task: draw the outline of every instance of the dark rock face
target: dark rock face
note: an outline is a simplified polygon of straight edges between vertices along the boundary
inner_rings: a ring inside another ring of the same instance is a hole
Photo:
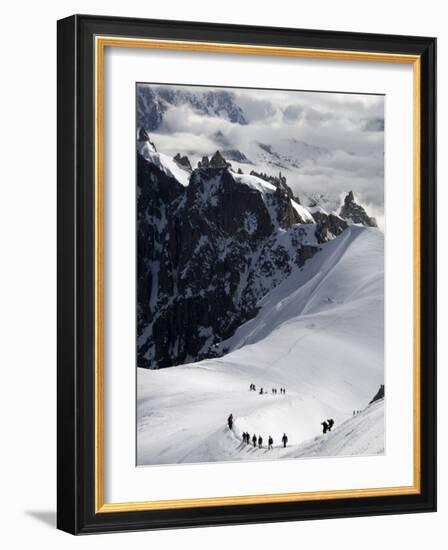
[[[374,402],[383,398],[384,398],[385,394],[385,386],[383,385],[381,385],[378,391],[373,398],[369,403],[369,404],[374,403]]]
[[[279,226],[283,229],[288,229],[293,225],[299,223],[303,224],[307,223],[298,213],[293,207],[291,203],[291,199],[283,192],[281,188],[277,188],[273,195],[273,202],[275,206],[277,213],[277,219]]]
[[[157,151],[155,144],[151,141],[150,137],[146,129],[144,128],[140,128],[138,136],[138,141],[145,142],[149,142],[152,147],[155,150],[153,151]]]
[[[197,166],[199,169],[202,168],[206,169],[210,167],[210,162],[208,156],[203,156],[201,161],[198,161],[198,165]]]
[[[348,227],[348,223],[344,219],[332,213],[330,214],[318,211],[313,213],[313,217],[317,223],[316,236],[320,244],[328,241],[339,235]]]
[[[189,159],[186,155],[182,156],[178,152],[173,158],[173,159],[177,164],[186,169],[190,171],[192,171],[192,167]]]
[[[354,195],[351,190],[344,199],[344,203],[341,209],[340,214],[341,217],[354,223],[360,224],[371,227],[377,227],[377,223],[375,218],[369,217],[366,212],[364,208],[355,202]]]
[[[285,176],[284,177],[280,171],[278,176],[273,176],[262,172],[258,172],[254,170],[250,171],[250,175],[253,175],[270,183],[279,189],[291,199],[296,200],[294,201],[301,205],[299,197],[295,196],[291,188],[287,184],[287,180]]]
[[[216,151],[213,156],[209,160],[208,156],[203,156],[201,161],[198,162],[198,168],[206,169],[211,168],[218,169],[232,166],[226,160],[220,152],[221,151]]]
[[[138,216],[137,233],[137,293],[138,365],[147,368],[163,368],[217,355],[217,344],[231,336],[240,325],[256,315],[258,300],[287,277],[295,266],[301,266],[319,249],[313,224],[303,225],[289,198],[282,189],[264,193],[235,179],[222,154],[215,153],[210,161],[206,156],[191,174],[189,186],[185,187],[137,153]]]
[[[222,155],[219,150],[215,152],[215,153],[210,160],[210,166],[213,168],[224,168],[231,165],[229,164]]]

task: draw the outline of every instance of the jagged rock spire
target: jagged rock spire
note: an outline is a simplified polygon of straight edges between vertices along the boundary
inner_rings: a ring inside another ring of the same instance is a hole
[[[206,156],[203,156],[201,161],[198,162],[198,168],[206,169],[209,168],[216,168],[214,169],[226,168],[230,166],[230,163],[226,161],[226,160],[219,150],[217,150],[210,159]]]
[[[340,216],[345,219],[353,223],[360,224],[371,227],[377,227],[377,223],[374,217],[369,217],[364,208],[360,205],[356,203],[353,191],[349,191],[344,200],[344,203],[340,211]]]
[[[181,156],[178,152],[173,158],[173,159],[177,164],[186,169],[190,171],[192,170],[192,167],[189,159],[187,155]]]
[[[149,135],[145,128],[141,127],[143,128],[140,128],[138,138],[139,141],[148,141],[150,140]]]
[[[210,160],[210,166],[213,168],[224,168],[228,166],[229,166],[229,164],[222,155],[218,149],[214,154]]]
[[[371,404],[380,399],[384,398],[385,394],[385,387],[383,383],[375,395],[369,403],[370,404]]]
[[[210,167],[210,162],[208,156],[203,156],[201,161],[198,162],[198,168],[205,168],[205,169]]]
[[[151,141],[150,137],[146,129],[142,127],[141,127],[138,134],[138,141],[143,142],[149,142],[149,143],[156,152],[157,150],[155,144]]]

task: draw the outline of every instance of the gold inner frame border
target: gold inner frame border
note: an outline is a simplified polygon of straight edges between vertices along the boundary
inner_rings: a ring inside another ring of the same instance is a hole
[[[421,278],[421,217],[420,213],[421,163],[420,127],[421,123],[421,56],[399,54],[252,45],[134,38],[111,36],[96,36],[94,46],[95,72],[95,175],[95,249],[95,321],[94,393],[95,403],[95,458],[94,462],[95,496],[94,508],[96,513],[126,512],[269,503],[294,502],[419,494],[421,490],[421,441],[420,404],[421,394],[420,382],[421,366],[420,350]],[[131,502],[108,503],[104,501],[104,301],[104,59],[106,47],[136,48],[234,54],[295,57],[304,58],[413,64],[413,217],[414,221],[413,248],[413,334],[414,338],[413,347],[413,485],[407,486],[252,495]]]

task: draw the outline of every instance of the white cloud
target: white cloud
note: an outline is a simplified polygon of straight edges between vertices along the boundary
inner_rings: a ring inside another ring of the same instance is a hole
[[[384,190],[384,100],[383,96],[334,93],[228,89],[233,101],[242,109],[247,125],[229,122],[224,112],[218,116],[195,109],[187,102],[170,106],[164,114],[162,124],[152,136],[160,150],[173,155],[178,152],[189,155],[193,161],[205,154],[210,154],[223,146],[223,141],[229,144],[227,148],[239,149],[258,166],[273,174],[281,168],[267,164],[263,167],[262,152],[257,143],[269,144],[276,151],[287,156],[300,158],[300,165],[284,171],[293,190],[300,195],[318,192],[328,194],[339,200],[339,196],[351,190],[380,218],[383,214]],[[200,98],[213,88],[182,87]]]

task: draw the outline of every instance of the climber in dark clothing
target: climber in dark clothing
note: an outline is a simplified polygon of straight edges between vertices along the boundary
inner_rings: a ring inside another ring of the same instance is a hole
[[[264,391],[263,393],[263,388],[260,388],[260,390],[259,394],[262,395],[263,395]]]
[[[288,440],[288,438],[285,432],[282,437],[283,447],[285,448],[287,444]]]
[[[323,428],[323,434],[327,434],[326,433],[328,429],[328,425],[326,421],[322,422],[321,424]]]
[[[273,443],[273,439],[270,435],[268,439],[268,449],[272,449]]]
[[[261,435],[259,435],[258,440],[258,447],[261,448],[262,448],[263,439],[262,439]]]
[[[328,425],[328,429],[330,432],[334,424],[334,419],[331,418],[327,420]]]
[[[227,421],[228,421],[228,426],[230,430],[232,429],[233,425],[233,414],[230,414]]]
[[[254,434],[252,438],[253,446],[256,447],[257,442],[257,438],[255,434]]]

